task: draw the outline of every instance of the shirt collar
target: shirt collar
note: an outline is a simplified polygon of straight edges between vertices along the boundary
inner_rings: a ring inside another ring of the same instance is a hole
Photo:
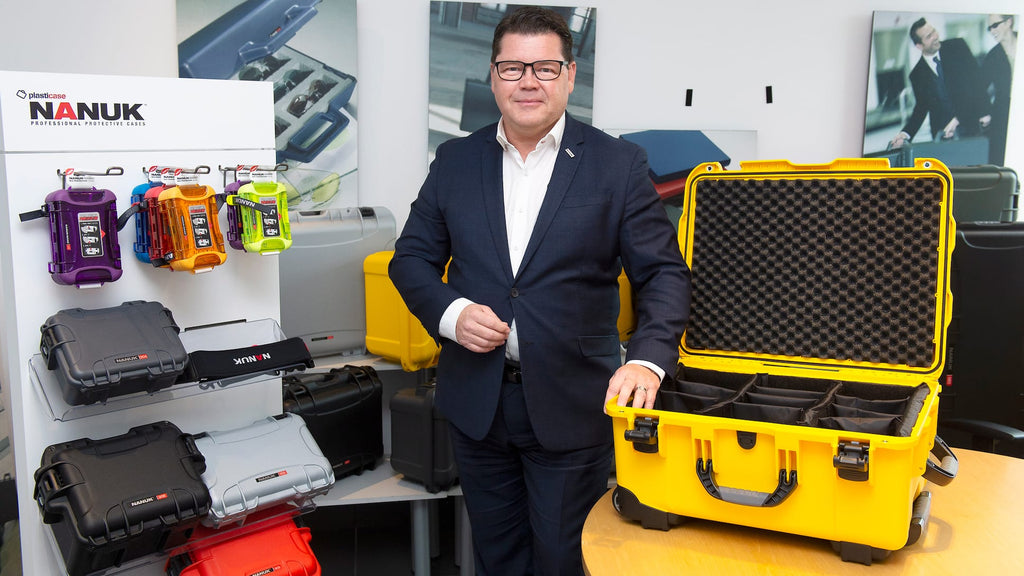
[[[560,144],[564,132],[566,120],[566,114],[564,111],[559,119],[549,132],[539,142],[537,147],[549,146],[556,150]],[[514,147],[508,140],[505,133],[503,118],[498,122],[496,139],[506,152],[514,149]]]

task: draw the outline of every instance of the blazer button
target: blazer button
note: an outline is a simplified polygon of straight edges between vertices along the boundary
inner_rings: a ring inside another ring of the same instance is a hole
[[[510,294],[512,298],[516,298],[519,296],[519,292],[517,287],[513,287],[510,293]]]

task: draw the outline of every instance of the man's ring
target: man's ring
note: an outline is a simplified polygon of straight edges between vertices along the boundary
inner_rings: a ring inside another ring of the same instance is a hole
[[[647,392],[647,387],[641,384],[636,387],[637,391],[641,391],[645,393]]]

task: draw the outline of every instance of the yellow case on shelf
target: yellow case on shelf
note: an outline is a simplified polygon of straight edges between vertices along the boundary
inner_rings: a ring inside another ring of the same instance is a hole
[[[193,273],[207,271],[225,262],[226,258],[224,243],[219,224],[216,196],[212,187],[203,185],[175,186],[160,192],[158,199],[161,217],[164,218],[173,244],[173,257],[168,264],[172,270],[182,271],[186,270]]]
[[[956,458],[936,435],[939,377],[945,361],[947,326],[951,317],[950,258],[955,239],[950,172],[937,160],[918,159],[913,168],[890,168],[886,159],[840,159],[826,165],[796,165],[786,161],[744,162],[739,170],[725,171],[718,163],[701,164],[689,175],[678,235],[681,250],[692,272],[691,319],[681,342],[677,375],[664,381],[654,410],[619,407],[613,399],[606,407],[613,420],[617,481],[613,502],[621,515],[664,530],[690,517],[719,521],[831,540],[844,560],[867,564],[916,541],[925,528],[930,494],[925,480],[942,485],[956,477]]]
[[[414,371],[436,365],[441,348],[423,327],[419,320],[410,312],[388,275],[388,267],[394,251],[382,251],[368,255],[364,261],[366,314],[366,348],[368,352],[401,364],[405,371]]]

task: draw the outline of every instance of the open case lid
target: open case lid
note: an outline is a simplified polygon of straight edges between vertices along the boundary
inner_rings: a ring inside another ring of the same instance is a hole
[[[315,6],[321,0],[246,0],[182,42],[178,47],[179,77],[222,79],[228,79],[248,63],[274,53],[293,37],[299,29],[317,14]]]
[[[697,166],[688,178],[678,241],[692,273],[691,317],[680,347],[680,361],[688,366],[748,373],[763,372],[825,378],[831,373],[842,379],[902,384],[936,381],[944,365],[947,326],[953,309],[948,274],[956,230],[951,208],[952,182],[948,168],[935,159],[918,159],[913,168],[890,168],[887,159],[840,159],[824,165],[795,165],[787,161],[742,162],[740,170],[726,171],[716,162]]]

